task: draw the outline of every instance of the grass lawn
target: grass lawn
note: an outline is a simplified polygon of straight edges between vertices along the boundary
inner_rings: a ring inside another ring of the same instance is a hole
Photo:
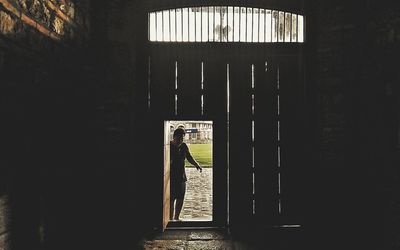
[[[188,144],[188,146],[193,157],[202,167],[212,167],[212,144]],[[194,167],[186,160],[185,166],[190,167]]]

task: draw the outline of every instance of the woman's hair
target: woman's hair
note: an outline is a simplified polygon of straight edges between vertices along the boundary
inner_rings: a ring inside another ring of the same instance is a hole
[[[174,131],[173,136],[173,137],[182,136],[186,135],[185,134],[185,130],[181,128],[178,128]]]

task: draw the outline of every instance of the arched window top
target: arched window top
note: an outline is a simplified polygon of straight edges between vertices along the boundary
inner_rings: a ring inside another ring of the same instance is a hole
[[[221,6],[206,6],[204,7],[191,7],[171,9],[152,12],[148,13],[149,23],[149,41],[154,42],[234,42],[257,43],[300,43],[304,42],[304,19],[303,15],[276,10],[247,7]]]

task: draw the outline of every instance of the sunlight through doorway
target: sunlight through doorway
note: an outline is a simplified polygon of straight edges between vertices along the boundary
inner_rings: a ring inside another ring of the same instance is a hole
[[[182,142],[187,145],[189,153],[197,163],[201,166],[202,170],[201,172],[186,159],[185,160],[184,167],[186,178],[183,206],[179,218],[182,221],[213,221],[213,121],[192,121],[186,120],[184,121],[167,121],[166,131],[165,132],[168,137],[169,143],[173,140],[174,131],[179,128],[183,129],[186,132]],[[174,165],[174,164],[171,163],[170,168],[172,174]],[[170,179],[170,186],[173,187],[173,181],[175,180]],[[174,156],[171,153],[170,158],[171,162]],[[169,146],[173,147],[172,142]],[[173,212],[176,216],[176,211]]]

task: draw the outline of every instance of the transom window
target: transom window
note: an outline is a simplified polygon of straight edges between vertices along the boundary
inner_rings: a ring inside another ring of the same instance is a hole
[[[304,42],[304,19],[303,15],[275,10],[245,7],[223,6],[206,6],[204,7],[194,7],[170,9],[152,12],[148,13],[149,25],[149,41],[154,42],[235,42],[258,43],[300,43]]]

